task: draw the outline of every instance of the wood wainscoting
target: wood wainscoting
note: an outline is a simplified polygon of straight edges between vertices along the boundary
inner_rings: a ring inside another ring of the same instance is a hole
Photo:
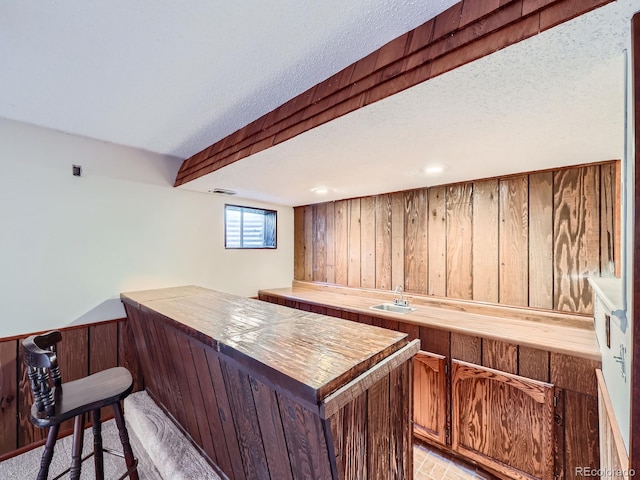
[[[62,340],[57,351],[63,382],[71,381],[108,368],[119,366],[127,367],[135,380],[134,391],[144,389],[143,379],[138,365],[133,338],[128,322],[125,318],[84,325],[61,328]],[[21,340],[34,333],[26,333],[22,335],[0,339],[0,461],[23,451],[39,446],[46,438],[47,430],[34,427],[29,420],[32,398],[26,369],[23,365]],[[64,436],[72,432],[73,425],[71,420],[62,424],[60,436]],[[105,418],[109,412],[105,411]]]
[[[297,207],[294,211],[294,279],[349,286],[390,290],[400,284],[409,292],[581,313],[592,313],[593,299],[587,275],[619,275],[620,269],[620,161],[601,163],[413,190]]]
[[[602,473],[602,478],[609,478],[619,480],[629,480],[629,457],[626,450],[620,429],[617,422],[609,394],[602,371],[598,369],[596,375],[598,383],[600,446],[600,469]]]

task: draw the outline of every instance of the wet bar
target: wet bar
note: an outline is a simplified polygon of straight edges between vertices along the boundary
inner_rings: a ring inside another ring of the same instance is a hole
[[[147,391],[217,469],[231,479],[412,479],[412,359],[419,349],[418,341],[409,342],[406,334],[197,287],[188,286],[121,294],[132,327]]]

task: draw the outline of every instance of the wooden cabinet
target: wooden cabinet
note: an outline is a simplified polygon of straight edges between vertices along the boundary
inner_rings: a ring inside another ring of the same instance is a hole
[[[410,338],[420,338],[421,350],[414,358],[414,413],[413,420],[415,437],[449,453],[481,465],[490,472],[503,478],[577,480],[580,467],[595,470],[599,468],[598,423],[595,371],[600,365],[599,360],[569,353],[560,353],[541,347],[525,346],[517,342],[479,336],[480,327],[470,332],[461,332],[403,321],[401,317],[380,317],[334,304],[326,304],[326,314],[358,322],[406,332]],[[320,301],[314,303],[261,293],[260,299],[309,311],[321,308]]]
[[[554,475],[554,389],[554,385],[452,359],[451,399],[452,449],[461,454],[512,478],[531,479],[552,479]]]
[[[414,434],[429,440],[445,445],[447,441],[446,429],[448,413],[446,370],[446,356],[420,351],[414,358],[414,381],[413,385],[414,391]]]

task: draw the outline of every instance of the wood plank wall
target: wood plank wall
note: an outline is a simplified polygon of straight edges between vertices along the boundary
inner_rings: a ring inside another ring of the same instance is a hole
[[[601,163],[518,175],[296,207],[295,212],[295,279],[350,286],[390,290],[401,284],[408,292],[581,313],[592,313],[593,298],[586,276],[595,274],[615,275],[620,273],[620,218],[619,209],[620,161]]]
[[[57,350],[63,381],[65,382],[80,378],[104,369],[116,366],[124,366],[132,373],[135,382],[134,391],[144,389],[141,373],[136,359],[132,336],[128,322],[124,318],[93,324],[61,328],[62,340]],[[32,334],[27,333],[18,337],[0,339],[0,460],[10,456],[17,450],[26,450],[43,442],[46,437],[47,430],[34,427],[29,420],[32,398],[26,369],[23,365],[21,340]],[[61,436],[68,434],[73,425],[68,421],[61,428]]]

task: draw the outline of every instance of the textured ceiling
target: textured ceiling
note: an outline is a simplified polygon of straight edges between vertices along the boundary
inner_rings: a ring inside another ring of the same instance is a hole
[[[241,196],[290,205],[297,205],[555,167],[622,158],[624,143],[624,51],[630,29],[630,17],[640,6],[640,0],[618,1],[519,43],[326,124],[187,184],[183,188],[207,191],[217,187],[235,190]],[[438,175],[426,175],[425,167],[434,163],[444,165],[445,171]],[[320,186],[329,188],[329,194],[318,196],[309,190]]]
[[[457,0],[322,0],[257,0],[229,1],[191,0],[187,2],[146,0],[137,2],[121,0],[102,2],[80,0],[3,0],[0,4],[0,116],[24,122],[182,158],[189,157],[373,51],[390,40],[419,25],[454,4]]]

